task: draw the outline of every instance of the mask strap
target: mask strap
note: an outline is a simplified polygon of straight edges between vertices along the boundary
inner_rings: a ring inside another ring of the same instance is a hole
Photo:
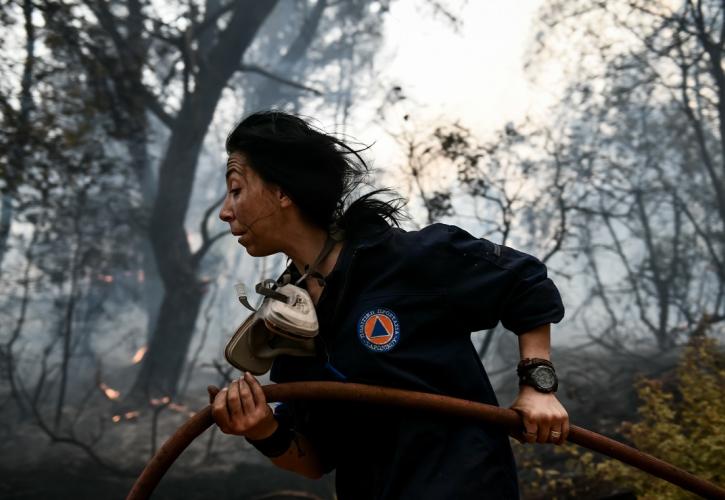
[[[255,287],[255,291],[259,294],[265,297],[270,298],[284,302],[288,302],[289,298],[285,295],[281,293],[276,291],[277,285],[276,281],[272,279],[266,279],[259,283]]]
[[[270,298],[284,302],[288,302],[289,298],[285,295],[276,291],[276,289],[278,284],[272,279],[266,279],[256,285],[255,290],[258,294],[262,295],[267,298]],[[242,282],[235,284],[235,287],[238,298],[241,304],[252,312],[257,312],[257,308],[253,307],[249,302],[249,298],[244,285]]]
[[[306,266],[304,274],[294,283],[298,286],[308,277],[312,277],[317,279],[321,286],[324,286],[324,278],[317,270],[317,268],[320,264],[329,254],[335,245],[336,241],[328,233],[327,239],[321,251],[311,266]]]

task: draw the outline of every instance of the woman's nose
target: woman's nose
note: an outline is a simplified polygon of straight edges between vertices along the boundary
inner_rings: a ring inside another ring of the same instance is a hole
[[[233,214],[230,207],[228,205],[226,197],[219,212],[219,217],[222,221],[226,222],[230,222],[233,218]]]

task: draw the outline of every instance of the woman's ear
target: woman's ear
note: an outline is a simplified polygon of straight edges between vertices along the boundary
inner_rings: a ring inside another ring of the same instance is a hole
[[[279,187],[275,188],[276,193],[275,193],[281,208],[289,208],[292,204],[292,199]]]

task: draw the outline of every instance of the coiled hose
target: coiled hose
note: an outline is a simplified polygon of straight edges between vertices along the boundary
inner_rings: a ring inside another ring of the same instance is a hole
[[[520,430],[522,426],[521,417],[513,410],[446,396],[361,384],[334,382],[296,382],[263,386],[267,402],[275,402],[295,400],[329,400],[362,402],[370,404],[412,409],[451,416],[480,420],[506,428],[512,433]],[[706,498],[725,499],[725,489],[695,476],[679,468],[624,444],[583,428],[571,424],[568,441],[619,460],[659,478]],[[140,500],[149,498],[163,476],[175,460],[188,445],[214,423],[211,411],[211,406],[207,406],[181,426],[159,449],[149,461],[127,496],[127,500]]]

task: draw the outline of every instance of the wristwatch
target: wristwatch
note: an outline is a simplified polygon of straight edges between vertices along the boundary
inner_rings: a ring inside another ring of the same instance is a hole
[[[539,392],[546,393],[552,393],[556,391],[558,387],[558,379],[552,363],[548,360],[537,358],[528,358],[520,361],[517,367],[517,371],[519,378],[519,385],[529,385]]]

